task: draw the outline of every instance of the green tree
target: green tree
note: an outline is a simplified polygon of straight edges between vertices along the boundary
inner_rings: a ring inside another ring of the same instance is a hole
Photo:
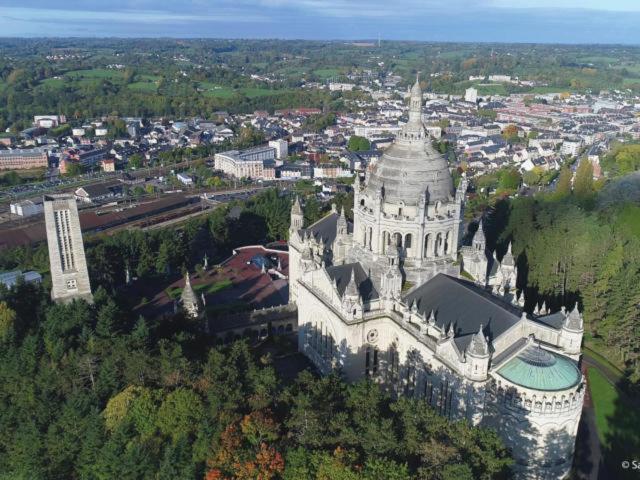
[[[368,139],[360,136],[352,135],[349,139],[347,147],[349,151],[355,152],[358,151],[365,151],[370,150],[371,146]]]
[[[574,193],[578,201],[585,205],[589,203],[593,200],[594,196],[593,171],[593,167],[591,163],[588,159],[584,158],[580,162],[576,171],[574,183]]]
[[[0,303],[0,341],[6,341],[10,339],[13,335],[14,331],[14,325],[16,318],[16,312],[9,307],[6,302],[2,301]]]
[[[560,199],[565,198],[571,195],[572,185],[572,173],[568,166],[563,166],[560,172],[556,186],[555,193],[554,195],[556,199]]]
[[[184,437],[188,438],[195,433],[197,427],[204,417],[204,409],[201,398],[194,391],[181,387],[168,394],[160,407],[158,412],[157,425],[160,431],[164,434],[171,437],[175,440]]]

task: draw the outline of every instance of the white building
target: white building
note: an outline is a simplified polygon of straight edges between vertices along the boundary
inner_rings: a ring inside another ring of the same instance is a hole
[[[45,221],[52,283],[51,298],[57,302],[68,303],[76,299],[82,299],[92,304],[93,300],[87,267],[82,235],[76,202],[73,195],[63,194],[45,195],[44,200]]]
[[[465,90],[465,95],[464,97],[466,102],[475,103],[477,102],[478,94],[478,90],[472,87],[469,88]]]
[[[355,86],[354,84],[346,83],[330,83],[329,86],[329,90],[332,91],[352,91]]]
[[[193,185],[194,182],[192,177],[186,174],[182,173],[178,173],[177,175],[177,179],[183,184],[188,186]]]
[[[273,140],[268,143],[269,147],[275,148],[275,157],[279,160],[285,160],[288,155],[288,141],[281,139]]]
[[[498,82],[510,83],[512,80],[511,76],[498,74],[499,75],[491,75],[488,77],[489,81]]]
[[[229,175],[238,178],[271,179],[275,178],[275,168],[276,148],[269,146],[263,146],[242,151],[234,150],[215,154],[214,159],[214,169],[220,170]]]
[[[36,215],[44,211],[43,202],[41,201],[24,200],[19,202],[11,203],[10,206],[10,212],[15,215],[26,217]]]
[[[505,277],[511,278],[516,266],[503,258],[504,271],[491,269],[488,275],[501,285],[493,291],[459,277],[460,267],[456,262],[461,236],[466,178],[455,191],[446,160],[433,147],[420,119],[421,91],[417,82],[411,90],[409,121],[367,176],[364,185],[355,187],[353,226],[337,210],[305,229],[302,209],[297,199],[291,211],[290,252],[290,299],[298,306],[299,348],[323,374],[338,368],[350,382],[368,377],[396,396],[406,395],[423,399],[445,416],[495,428],[514,453],[517,478],[558,479],[565,477],[571,468],[575,438],[586,386],[577,365],[583,331],[582,318],[578,310],[528,314],[517,304],[515,286],[506,284]]]

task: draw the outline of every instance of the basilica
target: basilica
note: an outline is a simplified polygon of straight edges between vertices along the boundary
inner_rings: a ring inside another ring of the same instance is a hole
[[[496,429],[513,453],[516,478],[563,479],[570,471],[585,389],[584,379],[578,367],[584,324],[577,306],[550,313],[545,306],[530,313],[523,311],[524,295],[516,290],[517,269],[510,247],[500,260],[487,250],[482,223],[469,246],[462,246],[466,178],[455,189],[446,159],[434,149],[422,121],[422,91],[417,81],[411,90],[408,121],[378,162],[368,171],[364,183],[355,185],[353,223],[348,221],[344,212],[335,209],[316,223],[305,227],[302,207],[297,198],[292,208],[289,256],[290,301],[298,306],[298,347],[324,375],[338,369],[349,382],[368,377],[396,396],[406,395],[422,398],[442,415]]]

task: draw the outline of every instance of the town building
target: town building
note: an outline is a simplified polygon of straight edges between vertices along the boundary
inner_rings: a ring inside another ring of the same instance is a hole
[[[409,121],[359,186],[355,185],[353,225],[337,209],[305,229],[301,203],[296,199],[291,212],[290,249],[290,299],[298,308],[298,347],[324,375],[338,369],[350,382],[368,378],[396,396],[421,397],[445,417],[495,428],[514,454],[517,478],[560,479],[569,474],[586,384],[577,366],[583,332],[583,322],[577,306],[571,311],[525,313],[517,301],[515,284],[493,290],[462,278],[457,260],[462,234],[466,179],[455,190],[446,160],[434,149],[421,121],[421,90],[418,82],[411,88]],[[490,271],[489,276],[511,276],[516,263],[503,257],[501,273]]]
[[[42,148],[35,148],[31,149],[0,150],[0,170],[18,170],[23,169],[46,168],[48,167],[48,154],[46,150]]]
[[[10,204],[10,210],[11,214],[17,215],[23,217],[27,217],[39,214],[43,212],[44,208],[42,200],[27,200],[16,202]]]
[[[464,97],[466,102],[475,103],[477,102],[478,97],[478,93],[477,89],[471,87],[465,90],[465,97]]]
[[[29,271],[23,272],[19,270],[4,272],[0,272],[0,284],[4,285],[7,288],[12,288],[17,285],[21,281],[28,283],[35,283],[40,284],[42,281],[42,277],[39,272],[33,271]]]
[[[269,141],[268,146],[275,149],[275,158],[279,160],[285,160],[288,155],[288,142],[282,138],[277,140],[273,140]]]
[[[90,303],[93,301],[77,207],[74,196],[66,194],[58,194],[44,196],[44,205],[46,232],[52,282],[51,299],[57,302],[67,303],[77,299],[83,299]]]
[[[267,179],[271,179],[275,178],[275,168],[276,148],[269,146],[262,146],[241,151],[235,150],[215,154],[214,159],[214,168],[223,172],[228,175],[238,178]]]

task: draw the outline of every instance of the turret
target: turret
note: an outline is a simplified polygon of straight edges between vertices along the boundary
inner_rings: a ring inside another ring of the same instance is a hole
[[[397,250],[390,248],[387,256],[388,264],[386,269],[382,275],[381,284],[382,296],[387,299],[396,299],[400,298],[402,286],[402,274],[399,267],[399,259]]]
[[[483,220],[481,219],[477,230],[473,236],[472,245],[474,249],[480,252],[485,252],[486,248],[486,238],[484,232],[483,224]]]
[[[560,344],[565,350],[568,355],[579,355],[581,350],[582,337],[584,332],[583,323],[583,318],[578,308],[578,304],[577,301],[572,311],[566,316],[561,329],[560,340]]]
[[[342,297],[342,307],[349,317],[356,318],[361,317],[363,312],[363,303],[355,277],[355,269],[352,269],[350,279],[346,287]]]
[[[298,196],[296,196],[293,204],[291,209],[290,220],[291,218],[290,227],[290,232],[293,232],[302,229],[304,224],[304,214],[301,206],[300,201]]]
[[[470,342],[466,349],[465,355],[467,362],[467,377],[473,380],[482,380],[486,379],[488,371],[490,355],[490,350],[488,341],[483,332],[483,325],[481,324],[477,333],[473,334]]]
[[[190,318],[197,318],[200,313],[200,305],[197,297],[191,285],[190,280],[190,276],[188,272],[185,275],[185,285],[182,291],[181,295],[181,299],[182,307],[184,311],[186,316]]]

